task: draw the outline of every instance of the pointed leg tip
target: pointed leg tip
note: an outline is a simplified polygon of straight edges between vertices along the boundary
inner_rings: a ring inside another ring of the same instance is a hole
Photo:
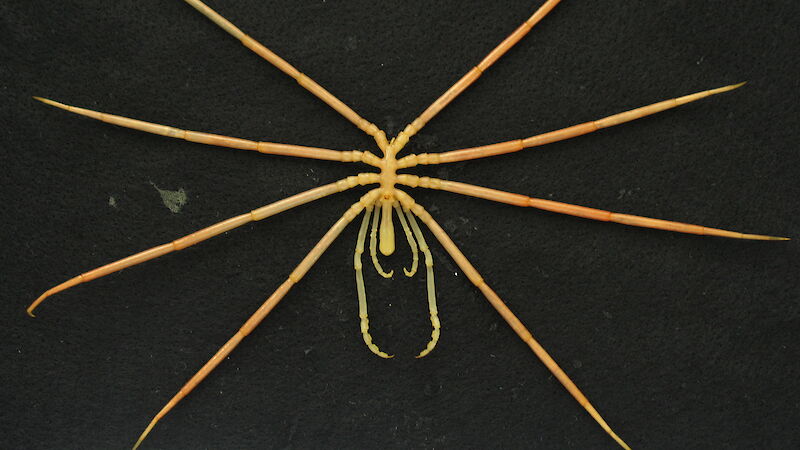
[[[742,82],[725,86],[715,89],[710,90],[709,93],[713,95],[714,94],[718,94],[728,92],[739,88],[747,84],[747,81],[743,81],[745,82]]]
[[[49,291],[48,291],[39,296],[26,310],[27,314],[31,317],[36,317],[34,313],[33,312],[46,298],[50,296],[50,295]]]
[[[631,447],[626,443],[615,433],[610,429],[607,429],[608,434],[624,449],[627,450],[631,450]]]
[[[720,88],[720,92],[726,92],[734,90],[739,88],[742,87],[748,83],[749,82],[746,81],[734,84],[733,84]]]
[[[50,99],[37,96],[33,96],[33,99],[54,107],[55,107],[68,110],[69,108],[68,106]]]
[[[132,450],[137,450],[154,426],[157,420],[152,421],[148,426],[142,433],[132,448]]]
[[[52,100],[45,98],[37,96],[33,96],[32,98],[43,103],[53,106],[57,106],[58,104]]]
[[[394,270],[392,270],[387,273],[385,272],[379,272],[381,276],[388,279],[388,278],[392,278],[393,274],[394,274]]]
[[[778,241],[786,241],[791,240],[791,238],[785,237],[774,236],[762,235],[744,235],[745,239],[755,240]]]
[[[419,354],[415,356],[416,359],[420,359],[425,357],[426,356],[430,353],[430,349],[425,348],[427,349],[422,350]]]

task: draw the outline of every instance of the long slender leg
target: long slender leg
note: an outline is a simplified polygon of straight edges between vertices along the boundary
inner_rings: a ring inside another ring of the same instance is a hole
[[[404,206],[412,211],[431,231],[473,284],[483,293],[489,302],[522,340],[526,343],[547,368],[575,399],[616,442],[624,448],[630,450],[629,446],[612,430],[581,391],[522,323],[492,289],[485,282],[481,276],[445,232],[426,210],[416,203],[407,194],[402,193],[399,197]]]
[[[437,114],[476,80],[495,62],[519,41],[561,1],[559,0],[547,0],[537,11],[488,54],[480,63],[469,71],[434,102],[417,118],[404,129],[390,145],[392,152],[396,154],[404,147],[410,138],[422,128]]]
[[[314,81],[273,52],[243,32],[226,19],[199,0],[184,0],[189,4],[235,38],[240,40],[242,44],[297,81],[300,85],[327,104],[367,134],[373,137],[381,150],[385,152],[388,145],[385,133],[375,125],[359,116],[355,111]]]
[[[354,203],[313,248],[280,286],[217,352],[169,401],[152,420],[134,445],[134,450],[139,446],[158,421],[163,417],[188,394],[226,358],[231,352],[247,335],[251,333],[282,299],[294,284],[298,283],[313,265],[347,225],[368,205],[374,202],[380,192],[376,189],[365,194],[358,202]]]
[[[370,233],[370,253],[373,264],[377,272],[384,278],[391,278],[393,274],[393,270],[389,271],[388,273],[384,271],[378,259],[377,252],[377,240],[378,224],[382,211],[375,211],[372,222],[372,225]],[[375,206],[376,210],[382,208],[378,202]]]
[[[357,242],[354,254],[354,267],[356,275],[357,292],[359,307],[360,326],[363,339],[368,348],[375,354],[383,358],[392,358],[393,356],[381,351],[379,347],[374,343],[369,331],[369,323],[366,293],[363,276],[363,266],[361,258],[363,253],[370,216],[372,214],[373,206],[369,204],[366,208],[360,229],[358,235]]]
[[[515,152],[528,148],[547,144],[575,137],[651,115],[714,95],[730,91],[746,84],[740,83],[667,100],[620,113],[597,120],[530,137],[477,147],[455,150],[434,154],[408,155],[398,161],[398,168],[406,168],[418,165],[448,163],[481,158]]]
[[[88,282],[115,272],[190,246],[238,227],[250,222],[261,220],[276,214],[332,194],[346,190],[359,185],[373,184],[379,182],[377,174],[361,174],[309,190],[270,204],[252,211],[220,222],[166,244],[154,247],[81,274],[46,291],[31,304],[27,309],[28,314],[33,317],[33,310],[48,297],[52,295],[82,283]]]
[[[149,133],[186,140],[192,142],[231,148],[256,151],[260,153],[345,162],[362,162],[379,168],[379,158],[370,152],[354,151],[341,151],[296,145],[254,141],[203,132],[191,131],[110,114],[64,104],[46,98],[34,97],[35,99],[47,104],[64,110],[108,123]]]
[[[432,330],[431,339],[427,345],[415,358],[421,358],[430,353],[435,347],[439,339],[441,324],[438,315],[438,308],[437,308],[432,256],[423,234],[412,213],[408,209],[404,209],[416,237],[419,242],[420,249],[423,253],[425,257],[427,290],[427,295],[430,319],[433,328]]]
[[[419,177],[412,175],[398,175],[398,183],[410,186],[442,190],[517,206],[530,207],[594,220],[618,223],[633,226],[664,230],[690,234],[715,236],[729,238],[752,240],[789,240],[789,238],[764,235],[748,234],[697,225],[618,213],[565,203],[526,196],[469,184],[426,177]]]

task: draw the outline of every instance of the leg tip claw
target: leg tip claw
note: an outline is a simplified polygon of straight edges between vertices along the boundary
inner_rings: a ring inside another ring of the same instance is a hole
[[[34,313],[33,312],[46,298],[50,296],[50,291],[47,291],[37,298],[26,310],[27,314],[31,317],[36,317]]]

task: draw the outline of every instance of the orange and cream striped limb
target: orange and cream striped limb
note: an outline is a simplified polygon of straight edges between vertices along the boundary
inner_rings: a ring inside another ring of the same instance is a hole
[[[245,150],[257,151],[258,153],[345,162],[362,162],[369,165],[378,166],[380,159],[369,151],[342,151],[296,145],[254,141],[209,133],[186,130],[173,127],[120,116],[68,105],[41,97],[34,97],[35,99],[52,106],[77,114],[119,126],[149,133],[210,145]]]
[[[557,213],[575,216],[599,221],[612,222],[633,226],[678,232],[681,233],[751,240],[786,240],[790,238],[752,234],[748,234],[691,224],[619,213],[555,201],[542,199],[459,182],[403,174],[398,176],[398,183],[412,187],[420,187],[451,192],[517,206],[530,207]]]
[[[489,287],[481,276],[446,233],[426,210],[405,193],[400,193],[398,197],[405,208],[409,209],[416,216],[426,225],[467,277],[484,295],[489,302],[514,331],[530,348],[546,367],[576,400],[609,435],[624,449],[630,450],[629,446],[614,432],[576,385],[523,324],[493,290]]]
[[[244,338],[252,332],[283,298],[295,284],[297,284],[350,222],[366,207],[371,204],[380,193],[377,188],[362,196],[358,202],[354,203],[313,248],[280,286],[256,311],[241,327],[183,387],[169,401],[154,417],[140,436],[132,449],[136,450],[157,423],[216,368],[239,344]]]
[[[730,91],[743,86],[743,82],[667,100],[609,116],[601,119],[580,124],[550,132],[537,135],[523,139],[519,139],[493,144],[432,154],[417,154],[409,155],[398,160],[398,169],[413,167],[418,165],[441,164],[481,158],[516,152],[527,148],[539,146],[564,140],[575,137],[651,115],[714,95]]]
[[[406,145],[410,138],[418,132],[436,115],[480,77],[484,72],[518,42],[562,0],[547,0],[538,10],[488,54],[480,63],[469,71],[426,109],[422,114],[405,127],[390,144],[392,153],[396,154]]]
[[[292,78],[296,80],[298,84],[320,99],[375,140],[381,150],[385,152],[388,145],[385,133],[372,123],[358,115],[355,111],[340,100],[316,82],[295,68],[285,60],[248,35],[201,1],[197,0],[184,0],[190,5],[236,39],[240,40],[242,44]]]
[[[379,182],[378,174],[366,173],[353,176],[294,195],[238,216],[233,217],[200,230],[166,244],[154,247],[81,274],[46,291],[27,308],[27,312],[30,316],[34,316],[33,311],[47,298],[52,295],[78,285],[167,254],[177,250],[181,250],[193,245],[251,222],[261,220],[287,210],[336,193],[361,185],[375,184]]]

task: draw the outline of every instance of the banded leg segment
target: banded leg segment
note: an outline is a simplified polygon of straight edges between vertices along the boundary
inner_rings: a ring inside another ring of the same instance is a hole
[[[380,193],[377,189],[369,192],[349,208],[341,218],[337,221],[291,273],[288,278],[256,311],[242,326],[216,353],[169,401],[155,416],[141,435],[134,446],[134,450],[138,447],[157,423],[212,372],[233,350],[247,335],[251,333],[285,296],[294,284],[298,283],[329,246],[352,220],[368,205],[374,202]]]
[[[242,31],[215,11],[199,0],[184,0],[189,4],[232,36],[240,41],[246,47],[298,82],[298,84],[323,101],[367,134],[373,137],[381,150],[385,152],[388,145],[385,133],[375,125],[359,116],[355,111],[314,81],[273,52]]]
[[[88,282],[115,272],[193,245],[253,221],[258,221],[287,210],[333,194],[349,189],[358,185],[374,184],[379,182],[377,174],[361,174],[357,176],[350,177],[300,193],[249,212],[223,221],[173,241],[135,254],[79,275],[46,291],[27,308],[28,314],[33,317],[33,310],[48,297],[52,295],[82,283]]]
[[[139,120],[68,105],[48,99],[34,96],[35,99],[52,106],[74,113],[115,125],[145,132],[209,145],[246,150],[256,151],[260,153],[344,162],[362,162],[380,168],[380,158],[369,152],[355,151],[342,151],[296,145],[254,141],[209,133],[185,130],[164,125]]]
[[[373,205],[367,205],[358,235],[354,256],[354,266],[356,277],[357,292],[359,308],[360,327],[363,339],[368,348],[375,354],[383,358],[392,358],[393,356],[381,351],[379,347],[374,343],[369,331],[369,325],[368,310],[366,296],[366,291],[363,276],[363,266],[361,258],[363,253],[366,239],[367,230],[373,209]]]
[[[667,100],[620,113],[597,120],[530,137],[477,147],[449,151],[441,153],[429,154],[408,155],[398,161],[398,169],[422,165],[448,163],[481,158],[516,152],[524,149],[560,141],[575,137],[651,115],[714,95],[737,89],[746,83],[739,83]]]
[[[600,221],[613,222],[632,226],[656,229],[691,234],[750,240],[789,240],[789,238],[754,234],[748,234],[691,224],[613,212],[576,205],[526,196],[469,184],[426,177],[418,177],[411,175],[398,175],[398,183],[410,186],[442,190],[517,206],[531,207],[548,211]]]
[[[417,216],[431,231],[473,284],[482,292],[489,302],[514,331],[529,347],[547,368],[575,399],[610,436],[623,448],[630,450],[629,446],[613,431],[581,391],[563,370],[501,299],[485,282],[482,277],[439,225],[424,208],[417,204],[407,195],[402,195],[401,202]]]
[[[417,118],[404,128],[391,143],[391,150],[395,154],[403,148],[411,137],[421,129],[437,114],[481,76],[485,71],[518,42],[541,20],[558,4],[561,0],[547,0],[538,10],[495,48],[476,66],[469,71],[434,102]]]

